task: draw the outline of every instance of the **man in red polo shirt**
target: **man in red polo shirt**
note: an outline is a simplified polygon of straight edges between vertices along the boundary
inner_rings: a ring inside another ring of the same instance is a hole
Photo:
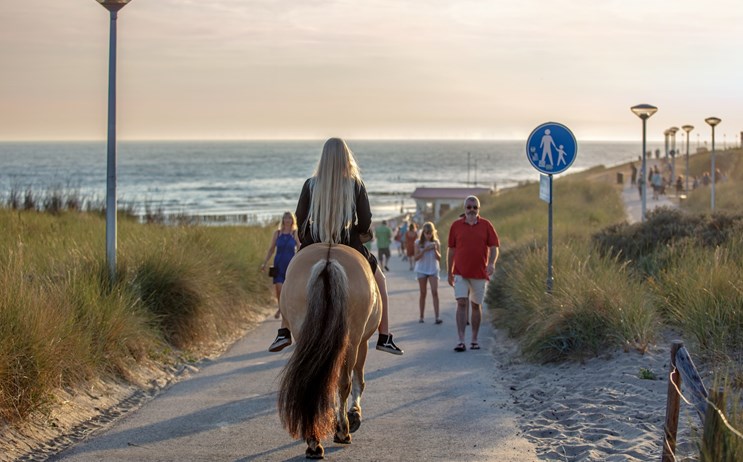
[[[478,341],[478,335],[482,314],[481,307],[485,294],[485,283],[493,274],[496,261],[499,255],[499,238],[492,224],[487,220],[479,216],[480,201],[476,196],[468,196],[464,202],[465,212],[463,217],[452,223],[448,239],[447,259],[448,283],[454,288],[457,305],[456,319],[459,341],[454,350],[458,352],[465,352],[465,331],[467,320],[467,301],[469,297],[472,310],[471,322],[472,334],[470,349],[476,350],[480,348]]]

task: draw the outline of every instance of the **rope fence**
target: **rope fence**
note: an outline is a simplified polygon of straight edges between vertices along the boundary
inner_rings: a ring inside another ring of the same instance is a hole
[[[708,392],[688,352],[681,341],[673,341],[671,349],[671,364],[669,378],[662,458],[661,462],[676,462],[675,452],[680,406],[681,400],[695,409],[704,429],[701,447],[701,461],[711,461],[726,460],[724,452],[728,449],[724,442],[724,432],[726,431],[743,441],[743,433],[731,425],[724,413],[726,400],[724,390],[720,389]],[[688,389],[692,399],[687,399],[680,390],[682,381]]]

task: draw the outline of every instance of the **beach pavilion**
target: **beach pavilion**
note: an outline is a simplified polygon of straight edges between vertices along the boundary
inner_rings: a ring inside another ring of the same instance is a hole
[[[437,223],[442,214],[453,208],[463,208],[463,203],[465,198],[471,195],[478,196],[493,194],[495,188],[479,187],[440,187],[436,188],[422,187],[417,187],[414,191],[411,196],[416,202],[416,212],[422,216],[433,216],[433,221]]]

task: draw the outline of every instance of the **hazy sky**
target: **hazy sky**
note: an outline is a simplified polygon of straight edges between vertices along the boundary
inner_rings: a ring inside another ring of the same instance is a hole
[[[648,122],[648,137],[660,141],[666,128],[691,123],[704,139],[710,136],[704,117],[721,117],[716,140],[731,143],[743,129],[743,7],[738,0],[296,0],[134,0],[118,14],[118,139],[274,139],[342,137],[398,139],[405,138],[525,139],[537,125],[552,120],[569,126],[578,139],[640,139],[642,122],[628,110],[633,104],[650,103],[660,108]],[[93,0],[2,0],[0,19],[0,140],[29,140],[106,139],[109,13]]]

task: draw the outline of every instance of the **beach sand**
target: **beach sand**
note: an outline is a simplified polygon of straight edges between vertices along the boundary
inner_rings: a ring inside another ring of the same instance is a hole
[[[670,362],[670,346],[674,336],[669,332],[645,353],[618,350],[580,363],[573,362],[539,365],[524,362],[518,355],[518,348],[505,332],[497,332],[498,339],[494,344],[494,354],[499,360],[499,378],[509,386],[522,431],[535,444],[540,460],[575,461],[643,461],[660,460],[662,446]],[[682,403],[676,456],[679,461],[696,460],[691,431],[700,423],[691,407]],[[655,375],[655,380],[640,378],[642,368]]]

